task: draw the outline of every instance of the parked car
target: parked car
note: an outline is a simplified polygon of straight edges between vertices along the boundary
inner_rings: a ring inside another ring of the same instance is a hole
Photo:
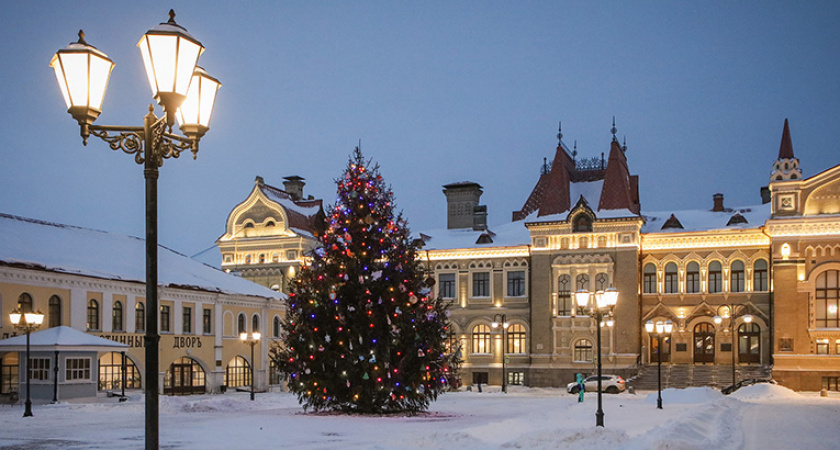
[[[745,379],[736,383],[736,384],[724,387],[721,391],[724,395],[728,395],[734,392],[743,387],[755,384],[762,383],[777,384],[776,380],[768,379]]]
[[[625,391],[626,387],[625,381],[621,376],[608,374],[602,374],[602,391],[607,393],[616,394]],[[597,375],[591,375],[584,380],[586,392],[597,392],[598,377]],[[575,382],[567,384],[567,393],[576,394],[579,392],[579,385]]]

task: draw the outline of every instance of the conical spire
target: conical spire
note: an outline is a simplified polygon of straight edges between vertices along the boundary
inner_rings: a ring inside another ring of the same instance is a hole
[[[778,159],[793,159],[794,155],[790,133],[788,120],[786,117],[784,125],[783,133],[780,146]]]

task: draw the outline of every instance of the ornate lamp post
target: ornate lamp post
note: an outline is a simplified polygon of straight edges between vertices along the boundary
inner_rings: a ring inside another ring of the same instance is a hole
[[[40,311],[36,312],[23,312],[19,305],[10,315],[11,322],[15,328],[23,331],[26,335],[25,368],[26,390],[25,409],[23,417],[29,417],[33,416],[31,407],[30,388],[30,333],[38,329],[43,322],[44,316]]]
[[[496,314],[491,325],[494,329],[501,327],[502,331],[502,392],[507,393],[506,387],[507,385],[506,376],[506,360],[507,356],[506,335],[506,331],[509,326],[507,322],[505,314]]]
[[[657,408],[662,410],[661,383],[661,366],[662,340],[663,336],[669,336],[673,329],[673,323],[669,320],[665,322],[657,321],[655,324],[650,320],[645,323],[645,328],[648,334],[655,334],[658,340],[657,344],[658,376],[658,387]]]
[[[254,349],[255,345],[259,342],[261,335],[259,332],[253,332],[249,334],[247,333],[241,333],[240,336],[241,341],[250,345],[251,355],[251,379],[250,400],[253,401],[255,400],[255,372],[254,368],[255,364],[254,353]]]
[[[196,158],[199,141],[208,128],[216,93],[221,84],[196,65],[199,56],[204,50],[203,46],[174,20],[175,13],[170,9],[168,21],[148,31],[138,42],[153,96],[162,107],[165,114],[159,119],[154,113],[154,106],[150,105],[142,126],[126,126],[92,125],[101,112],[101,106],[114,63],[102,52],[86,42],[83,31],[79,31],[79,40],[58,51],[49,65],[54,68],[59,86],[70,113],[79,124],[84,146],[91,134],[109,143],[112,149],[134,155],[135,162],[144,165],[146,208],[146,331],[145,339],[146,449],[157,449],[159,433],[159,338],[157,322],[158,298],[157,182],[159,169],[165,159],[179,157],[182,151],[189,149]],[[171,133],[177,113],[180,123],[180,129],[184,136]]]
[[[575,292],[575,298],[579,314],[590,313],[596,323],[597,347],[597,401],[598,405],[596,413],[596,426],[604,427],[604,414],[602,406],[602,365],[601,354],[602,350],[601,335],[601,328],[607,324],[607,321],[612,321],[613,314],[619,293],[617,289],[611,286],[604,291],[592,292],[582,290]],[[594,303],[590,300],[594,298]]]
[[[732,344],[731,353],[732,379],[732,385],[734,386],[736,382],[736,365],[735,354],[737,346],[736,337],[737,332],[734,328],[735,322],[737,318],[742,317],[745,323],[751,323],[753,319],[753,316],[747,313],[739,314],[741,315],[736,314],[736,308],[739,306],[744,309],[744,305],[738,305],[733,304],[729,305],[725,305],[729,310],[722,316],[718,315],[714,316],[713,320],[716,325],[720,325],[725,317],[729,319],[728,324],[728,329],[731,334],[731,340]]]

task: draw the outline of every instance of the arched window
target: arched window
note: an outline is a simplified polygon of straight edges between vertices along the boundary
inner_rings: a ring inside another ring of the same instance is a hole
[[[840,271],[836,270],[827,270],[817,276],[815,293],[816,301],[816,327],[821,328],[840,328],[840,314],[837,313],[840,306]]]
[[[679,284],[678,269],[677,264],[673,262],[669,262],[665,267],[664,284],[664,293],[679,293]]]
[[[281,333],[281,321],[279,317],[274,317],[273,324],[273,334],[272,332],[273,337],[278,338],[280,337]]]
[[[571,277],[568,275],[562,275],[558,277],[558,294],[557,315],[562,316],[569,316],[574,307],[571,295]]]
[[[599,236],[597,239],[597,246],[600,248],[605,248],[607,245],[607,240],[606,236]]]
[[[584,290],[589,291],[589,276],[586,274],[579,274],[576,278],[576,291]]]
[[[525,327],[520,324],[511,324],[507,331],[507,353],[516,353],[523,354],[527,352]]]
[[[26,293],[22,293],[19,297],[18,304],[21,310],[21,313],[34,312],[33,307],[33,300],[30,294]]]
[[[593,346],[591,341],[587,339],[580,339],[574,342],[574,362],[589,362],[593,361]]]
[[[231,387],[250,386],[252,373],[251,366],[247,360],[240,356],[235,356],[228,364],[225,371],[225,380],[224,384],[230,388]]]
[[[739,260],[731,262],[730,269],[730,292],[743,292],[745,288],[744,285],[745,284],[744,277],[744,271],[745,267],[743,262]]]
[[[565,237],[564,237],[562,238],[561,239],[561,249],[568,249],[569,247],[569,238]]]
[[[692,261],[687,264],[686,271],[686,293],[700,293],[700,270],[699,265],[696,261]]]
[[[602,291],[606,290],[609,286],[609,278],[607,274],[603,273],[596,274],[595,283],[595,291]]]
[[[247,332],[246,325],[246,319],[244,314],[240,313],[238,317],[237,332],[239,334],[245,333]]]
[[[768,265],[766,260],[760,259],[754,263],[753,270],[753,274],[754,278],[753,283],[753,291],[760,292],[764,292],[768,290]]]
[[[87,308],[87,330],[100,330],[99,305],[97,301],[93,299],[90,299]]]
[[[116,301],[113,306],[112,317],[112,331],[123,331],[123,306],[122,302]]]
[[[472,353],[491,353],[490,338],[491,338],[490,329],[488,325],[481,324],[474,327],[472,331]]]
[[[708,266],[709,273],[708,274],[708,293],[720,293],[722,290],[722,264],[718,261],[711,261]]]
[[[649,263],[644,266],[643,273],[643,293],[657,293],[656,280],[657,275],[656,272],[656,268],[653,263]]]
[[[58,296],[54,295],[49,298],[49,308],[48,312],[49,318],[49,327],[54,327],[61,326],[62,322],[61,300]]]
[[[137,302],[135,306],[135,332],[141,332],[145,331],[145,305],[141,302]]]
[[[206,393],[205,382],[205,371],[197,361],[188,357],[181,357],[170,365],[164,377],[164,393],[167,394],[177,395],[202,394]]]
[[[251,331],[254,332],[259,332],[260,330],[260,322],[259,315],[255,314],[252,318],[252,327]]]
[[[261,254],[263,253],[259,254],[259,262],[260,264],[264,264],[265,262],[265,254]]]
[[[279,262],[279,253],[275,252],[273,252],[271,258],[272,262],[275,263]]]
[[[103,355],[99,358],[99,373],[98,390],[114,390],[121,389],[122,385],[122,368],[123,356],[125,359],[126,367],[125,388],[130,389],[137,389],[141,388],[141,380],[140,373],[132,360],[129,356],[116,352],[110,352]]]
[[[251,264],[251,258],[252,258],[250,254],[249,254],[245,256],[245,264]]]
[[[585,236],[581,236],[578,241],[578,247],[583,249],[584,248],[588,248],[589,246],[589,241],[587,237]]]

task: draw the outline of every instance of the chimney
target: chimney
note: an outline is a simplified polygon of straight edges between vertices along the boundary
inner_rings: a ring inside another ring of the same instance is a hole
[[[301,200],[303,197],[303,188],[305,184],[303,177],[293,175],[293,176],[284,177],[284,181],[283,183],[285,192],[286,192],[291,196],[293,200]]]
[[[443,185],[443,192],[446,196],[447,200],[447,229],[476,229],[476,226],[482,226],[486,229],[486,206],[479,204],[480,197],[483,192],[482,188],[479,184],[472,182],[465,181]]]
[[[714,205],[712,211],[715,212],[724,212],[725,210],[723,200],[724,202],[724,195],[720,193],[717,193],[713,195],[713,199]]]

